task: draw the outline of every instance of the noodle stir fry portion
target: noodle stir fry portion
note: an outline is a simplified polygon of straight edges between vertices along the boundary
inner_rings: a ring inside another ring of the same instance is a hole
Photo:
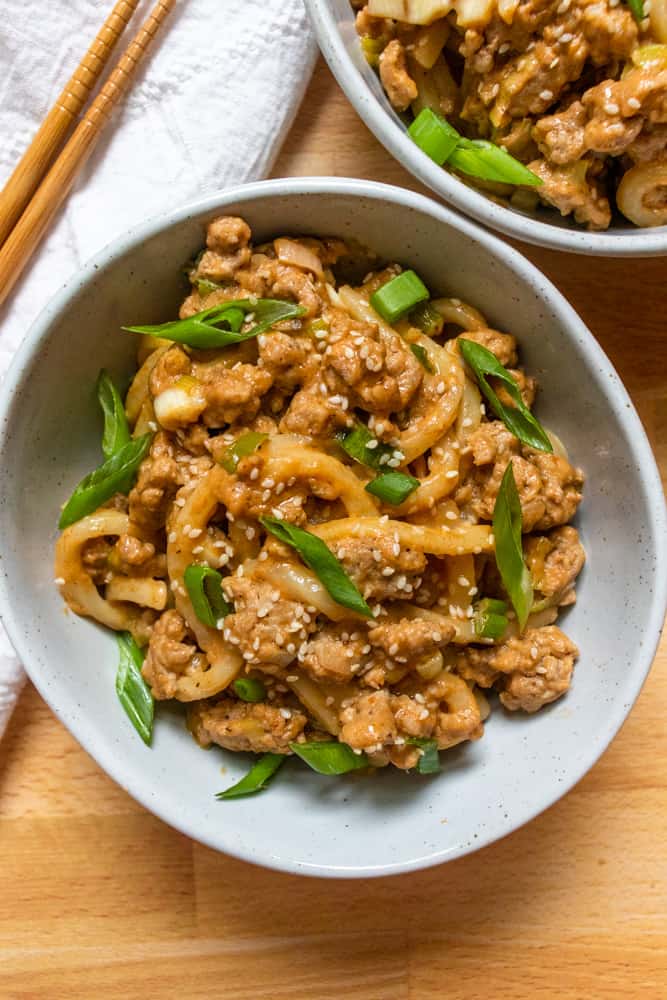
[[[592,230],[608,229],[614,207],[640,228],[667,225],[667,0],[373,0],[352,0],[365,57],[377,70],[391,105],[410,122],[409,134],[425,153],[495,199],[523,211],[533,211],[540,201]]]
[[[255,248],[243,219],[222,216],[208,226],[206,249],[189,268],[191,290],[176,321],[139,330],[138,370],[123,401],[108,373],[101,374],[97,390],[104,415],[103,464],[81,482],[62,510],[55,571],[62,595],[72,609],[119,632],[121,663],[117,680],[118,697],[144,741],[151,742],[154,700],[187,702],[188,725],[197,742],[262,755],[248,776],[223,798],[261,790],[288,754],[294,754],[327,775],[389,764],[426,773],[439,769],[438,751],[481,737],[490,706],[483,692],[494,687],[505,710],[534,712],[568,691],[578,649],[555,624],[560,608],[572,603],[584,553],[572,520],[582,496],[583,473],[570,464],[562,445],[531,413],[537,383],[518,364],[516,339],[491,328],[477,309],[454,298],[433,299],[418,275],[335,239],[279,238]]]

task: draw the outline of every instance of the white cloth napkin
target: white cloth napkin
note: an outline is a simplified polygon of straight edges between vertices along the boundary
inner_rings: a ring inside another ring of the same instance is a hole
[[[298,106],[313,67],[316,49],[301,0],[180,0],[157,36],[148,61],[134,81],[125,103],[118,109],[70,197],[0,318],[0,379],[4,376],[14,352],[39,311],[73,272],[99,249],[129,227],[183,201],[268,174]],[[0,182],[1,186],[113,6],[113,0],[53,0],[39,5],[39,17],[25,0],[0,0]],[[20,691],[25,676],[0,625],[0,736]],[[127,41],[153,5],[154,0],[144,0],[127,32]],[[111,61],[124,47],[122,39]]]

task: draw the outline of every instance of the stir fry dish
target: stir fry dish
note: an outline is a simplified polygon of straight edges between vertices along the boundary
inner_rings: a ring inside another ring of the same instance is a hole
[[[378,71],[385,92],[396,111],[406,116],[410,136],[426,154],[502,203],[530,213],[542,202],[592,230],[608,229],[615,207],[628,220],[639,227],[667,225],[667,0],[360,0],[352,0],[365,57]]]
[[[83,479],[62,509],[55,561],[56,581],[69,608],[118,632],[117,695],[145,743],[152,741],[154,702],[171,698],[187,704],[188,727],[198,743],[259,755],[248,776],[220,796],[228,799],[263,789],[289,754],[325,775],[393,765],[426,773],[439,770],[439,751],[480,738],[490,707],[484,692],[494,688],[504,709],[533,713],[568,691],[578,650],[555,623],[560,609],[575,601],[575,581],[586,557],[572,521],[582,497],[583,473],[570,464],[562,444],[532,413],[537,382],[519,366],[514,336],[490,328],[480,312],[456,298],[433,298],[418,274],[338,239],[281,237],[253,247],[249,226],[240,218],[220,217],[209,224],[205,249],[187,268],[191,288],[176,321],[126,328],[139,335],[138,366],[124,400],[107,372],[100,373],[97,389],[103,415],[102,464]]]

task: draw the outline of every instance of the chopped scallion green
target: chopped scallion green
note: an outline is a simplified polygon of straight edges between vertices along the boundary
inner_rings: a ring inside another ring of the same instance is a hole
[[[530,573],[524,561],[522,546],[522,515],[520,501],[513,472],[513,466],[510,460],[505,471],[496,500],[493,515],[493,531],[495,542],[495,556],[498,569],[517,616],[519,627],[523,630],[531,610],[533,598],[533,589]]]
[[[302,743],[294,742],[290,743],[290,749],[318,773],[326,775],[341,775],[351,771],[368,767],[370,763],[363,753],[357,754],[346,744],[335,741],[313,741]]]
[[[249,431],[238,438],[225,452],[220,460],[220,464],[225,470],[231,474],[235,473],[236,469],[241,458],[246,457],[254,452],[269,436],[265,433]]]
[[[379,470],[386,467],[388,462],[397,459],[396,450],[392,446],[382,443],[372,434],[370,430],[361,423],[357,423],[350,431],[344,431],[338,435],[338,440],[345,452],[356,461],[372,469]]]
[[[440,335],[444,327],[444,319],[442,315],[429,301],[418,304],[412,311],[409,317],[410,323],[417,327],[430,337],[436,337]],[[424,348],[412,343],[411,348],[415,354],[414,348],[417,347],[426,354]]]
[[[543,183],[541,179],[510,154],[499,146],[486,140],[471,140],[461,139],[460,143],[448,160],[448,166],[465,174],[487,181],[517,185],[538,186]]]
[[[440,772],[440,762],[437,741],[433,740],[414,737],[410,737],[405,740],[407,744],[416,746],[421,751],[417,766],[417,771],[422,774],[430,774]]]
[[[371,295],[370,303],[374,310],[388,323],[393,323],[419,303],[429,299],[430,295],[428,290],[416,273],[412,270],[406,270],[392,278]]]
[[[490,598],[481,599],[475,606],[473,617],[473,627],[476,635],[483,638],[488,638],[496,640],[502,638],[508,625],[507,612],[507,604],[503,601]]]
[[[474,341],[459,337],[458,341],[460,353],[473,372],[485,397],[489,403],[493,411],[519,440],[535,449],[550,453],[554,450],[548,436],[540,424],[525,404],[516,381],[491,351]],[[488,381],[488,376],[492,376],[500,381],[515,405],[507,406],[501,401]]]
[[[266,753],[260,757],[247,774],[238,782],[224,791],[216,794],[216,799],[225,800],[238,798],[257,793],[264,790],[272,778],[285,761],[285,756],[273,753]]]
[[[81,480],[62,510],[58,525],[61,530],[90,514],[117,493],[128,493],[132,486],[140,465],[150,447],[151,435],[147,434],[129,441],[96,469]]]
[[[184,319],[157,325],[135,326],[124,326],[123,330],[150,335],[184,344],[197,349],[219,348],[242,342],[258,336],[280,321],[297,318],[304,314],[304,308],[292,302],[269,299],[233,300],[217,305]],[[256,321],[250,329],[242,331],[243,323]]]
[[[115,683],[118,699],[132,724],[146,745],[151,745],[154,716],[154,700],[151,692],[143,678],[141,672],[144,656],[133,637],[127,632],[121,632],[116,635],[120,657]]]
[[[250,677],[242,677],[236,679],[233,683],[233,689],[240,699],[246,702],[252,703],[256,703],[265,699],[266,695],[266,689],[263,683],[259,679]]]
[[[456,148],[461,137],[457,130],[442,117],[429,108],[423,108],[408,129],[408,133],[417,146],[441,167],[448,160]]]
[[[361,594],[340,563],[327,546],[319,537],[288,522],[269,516],[260,518],[260,522],[265,529],[281,541],[296,550],[303,561],[317,576],[329,594],[335,602],[365,617],[373,618],[373,613]]]
[[[198,619],[210,627],[217,628],[220,621],[232,611],[232,607],[226,599],[222,590],[222,577],[220,573],[208,566],[194,563],[188,566],[184,573],[184,582],[191,602]]]
[[[365,487],[366,491],[377,497],[384,502],[396,506],[402,504],[420,485],[419,479],[403,473],[394,471],[379,475]]]
[[[420,344],[411,344],[410,347],[411,352],[413,353],[425,370],[431,374],[433,374],[435,370],[433,365],[430,360],[427,351]]]
[[[112,379],[107,371],[103,370],[99,374],[96,387],[98,399],[103,412],[104,420],[104,426],[102,442],[102,450],[106,459],[110,458],[130,441],[131,436],[122,399]]]

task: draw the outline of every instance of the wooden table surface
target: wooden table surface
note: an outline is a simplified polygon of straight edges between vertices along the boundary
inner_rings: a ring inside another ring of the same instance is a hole
[[[419,874],[353,882],[322,881],[261,870],[199,846],[157,820],[117,787],[76,743],[29,684],[26,688],[0,750],[0,998],[81,999],[177,997],[184,1000],[220,996],[242,1000],[339,1000],[462,1000],[566,998],[657,998],[667,996],[666,927],[667,900],[666,793],[667,642],[663,642],[649,680],[621,734],[589,775],[564,799],[525,828],[477,854]],[[522,248],[572,302],[613,360],[632,396],[667,475],[666,261],[606,261]],[[324,67],[320,64],[275,170],[275,175],[333,174],[364,177],[419,188],[363,127]]]

